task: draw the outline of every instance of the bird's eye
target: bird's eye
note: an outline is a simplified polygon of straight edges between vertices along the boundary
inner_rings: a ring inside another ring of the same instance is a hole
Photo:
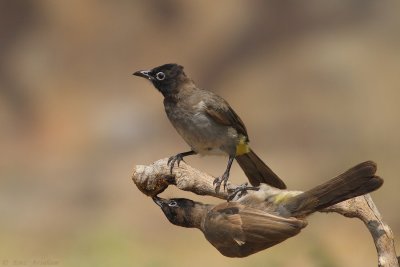
[[[176,207],[178,205],[176,201],[173,200],[171,201],[167,204],[171,207]]]
[[[166,75],[162,72],[158,72],[156,75],[157,80],[162,81],[160,80],[164,80]]]

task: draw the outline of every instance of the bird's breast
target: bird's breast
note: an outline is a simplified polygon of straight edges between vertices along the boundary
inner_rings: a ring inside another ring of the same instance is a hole
[[[168,117],[172,124],[185,141],[190,145],[193,150],[200,154],[224,154],[235,155],[236,145],[238,138],[236,130],[232,127],[219,124],[213,120],[205,113],[203,100],[193,105],[171,104],[165,104],[165,109]]]

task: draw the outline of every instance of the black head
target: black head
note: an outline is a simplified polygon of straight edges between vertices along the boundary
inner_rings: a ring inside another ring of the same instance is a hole
[[[183,67],[177,64],[164,64],[164,65],[148,70],[142,70],[134,72],[133,75],[145,78],[151,81],[156,88],[165,96],[172,94],[177,93],[179,89],[179,85],[187,80],[188,80],[183,70]]]
[[[169,221],[173,224],[178,226],[187,227],[194,227],[198,228],[201,220],[201,216],[205,216],[207,209],[207,205],[187,199],[182,198],[166,199],[161,198],[157,197],[153,197],[153,201],[160,207]]]

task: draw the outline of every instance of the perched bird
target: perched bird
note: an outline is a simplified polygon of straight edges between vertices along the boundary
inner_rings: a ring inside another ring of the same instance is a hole
[[[323,184],[303,193],[296,191],[281,190],[267,186],[261,186],[258,192],[251,193],[239,198],[234,202],[227,202],[217,205],[209,205],[187,199],[164,199],[157,197],[152,198],[156,204],[160,206],[168,220],[173,224],[184,227],[197,228],[201,230],[209,242],[222,254],[229,257],[245,257],[275,245],[299,233],[307,224],[306,217],[315,212],[348,199],[368,193],[377,189],[383,184],[383,180],[375,175],[376,167],[375,163],[368,161],[356,166]],[[265,189],[269,187],[272,191]]]
[[[249,140],[246,128],[241,119],[224,99],[212,92],[198,88],[194,83],[184,72],[182,66],[175,64],[167,64],[148,70],[135,71],[134,75],[146,78],[161,92],[164,97],[164,106],[167,115],[172,124],[185,141],[190,145],[191,151],[180,153],[169,158],[168,164],[170,164],[171,172],[176,162],[179,167],[179,162],[186,156],[197,154],[206,155],[213,154],[217,155],[220,154],[229,156],[227,167],[222,176],[218,177],[214,180],[214,184],[218,193],[222,181],[225,188],[233,161],[235,158],[253,186],[257,186],[261,183],[265,183],[280,189],[286,189],[286,184],[249,148]]]

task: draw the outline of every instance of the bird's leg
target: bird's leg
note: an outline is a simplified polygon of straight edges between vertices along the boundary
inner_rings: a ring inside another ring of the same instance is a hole
[[[170,172],[172,175],[173,166],[174,168],[174,166],[176,162],[179,168],[179,165],[182,160],[184,161],[183,158],[190,155],[193,155],[198,154],[195,151],[191,150],[186,152],[175,154],[177,155],[172,156],[168,159],[167,164],[168,165],[170,166]]]
[[[228,162],[227,167],[223,175],[220,177],[215,178],[214,182],[212,183],[216,186],[215,189],[216,193],[219,193],[220,188],[222,181],[223,183],[224,190],[225,192],[226,185],[229,178],[229,175],[230,171],[234,158],[234,156],[229,156],[229,158]]]
[[[248,184],[247,182],[243,184],[238,186],[234,189],[232,193],[229,194],[227,200],[228,202],[232,200],[238,196],[237,199],[238,199],[244,195],[246,192],[247,194],[247,190],[253,190],[258,191],[259,189],[259,187],[252,186],[248,186]]]

